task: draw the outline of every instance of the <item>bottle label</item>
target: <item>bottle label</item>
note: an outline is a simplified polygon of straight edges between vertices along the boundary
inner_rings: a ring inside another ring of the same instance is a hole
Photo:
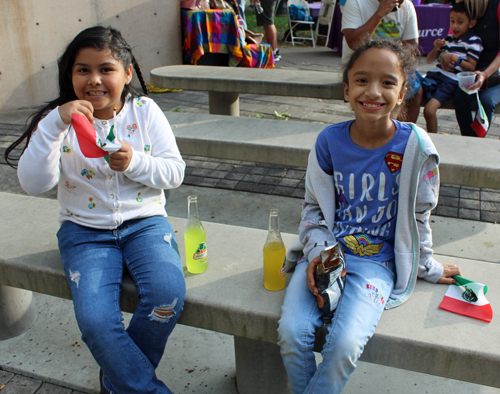
[[[193,259],[196,260],[201,260],[207,257],[207,246],[205,242],[203,242],[199,244],[199,245],[193,256]]]
[[[279,275],[283,275],[285,274],[286,266],[286,255],[285,257],[279,272]]]

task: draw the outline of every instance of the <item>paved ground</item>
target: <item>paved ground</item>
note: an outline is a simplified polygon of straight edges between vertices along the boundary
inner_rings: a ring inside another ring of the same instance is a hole
[[[5,371],[0,370],[0,391],[4,394],[78,394],[84,394],[84,393],[59,386],[36,379]]]
[[[185,157],[187,164],[186,177],[183,185],[257,193],[265,195],[302,198],[304,191],[304,181],[305,169],[246,162],[216,160],[198,157]],[[327,124],[352,119],[353,115],[348,104],[339,101],[267,96],[240,95],[241,116],[272,118],[287,118],[295,121],[318,122]],[[440,198],[436,213],[441,216],[478,220],[486,222],[500,222],[500,191],[447,185],[442,185]],[[6,165],[3,156],[5,148],[22,133],[26,117],[34,109],[27,109],[0,114],[0,180],[0,190],[15,193],[23,193],[17,182],[15,171]],[[334,72],[340,72],[340,57],[329,50],[299,47],[281,49],[283,59],[277,66],[282,67]],[[2,394],[76,394],[80,392],[27,376],[22,373],[0,370],[0,390]],[[178,92],[151,95],[164,111],[174,111],[208,113],[208,94],[200,92]],[[459,134],[458,128],[453,111],[439,110],[439,133]],[[487,138],[500,138],[500,116],[494,119]],[[55,198],[56,194],[54,189],[42,196]],[[425,127],[425,123],[422,115],[418,123]],[[425,72],[427,65],[422,65],[419,69]],[[433,392],[431,383],[429,389],[421,392]]]

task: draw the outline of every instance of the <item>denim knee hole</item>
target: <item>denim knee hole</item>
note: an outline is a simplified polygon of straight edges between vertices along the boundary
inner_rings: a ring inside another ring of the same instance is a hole
[[[77,288],[79,287],[79,283],[81,275],[79,271],[71,271],[71,269],[69,269],[69,273],[70,279],[73,283],[75,283]]]
[[[169,305],[163,305],[153,308],[152,312],[148,316],[150,319],[161,323],[167,323],[172,317],[176,315],[176,311],[175,313],[174,308],[176,305],[178,300],[177,298]]]

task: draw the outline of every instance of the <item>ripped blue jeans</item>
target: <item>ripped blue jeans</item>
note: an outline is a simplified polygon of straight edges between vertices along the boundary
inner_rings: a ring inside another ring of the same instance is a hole
[[[142,394],[171,393],[167,386],[156,377],[155,370],[163,354],[167,340],[179,317],[183,307],[186,291],[183,270],[172,226],[165,217],[156,216],[127,221],[115,230],[102,230],[84,227],[69,221],[63,222],[57,234],[62,262],[71,289],[76,317],[84,341],[104,373],[104,386],[114,394]],[[121,287],[124,270],[128,271],[134,282],[139,296],[139,302],[128,327],[124,328],[120,304]]]

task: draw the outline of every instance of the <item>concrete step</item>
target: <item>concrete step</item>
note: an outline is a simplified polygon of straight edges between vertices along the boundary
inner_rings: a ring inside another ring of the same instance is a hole
[[[326,126],[322,124],[288,121],[278,123],[274,120],[188,113],[168,113],[168,118],[173,128],[181,154],[224,159],[249,161],[300,167],[306,167],[309,152],[313,145],[319,132]],[[440,174],[442,183],[466,186],[500,189],[500,160],[498,160],[500,149],[500,140],[472,138],[450,135],[435,134],[431,136],[440,156]]]

